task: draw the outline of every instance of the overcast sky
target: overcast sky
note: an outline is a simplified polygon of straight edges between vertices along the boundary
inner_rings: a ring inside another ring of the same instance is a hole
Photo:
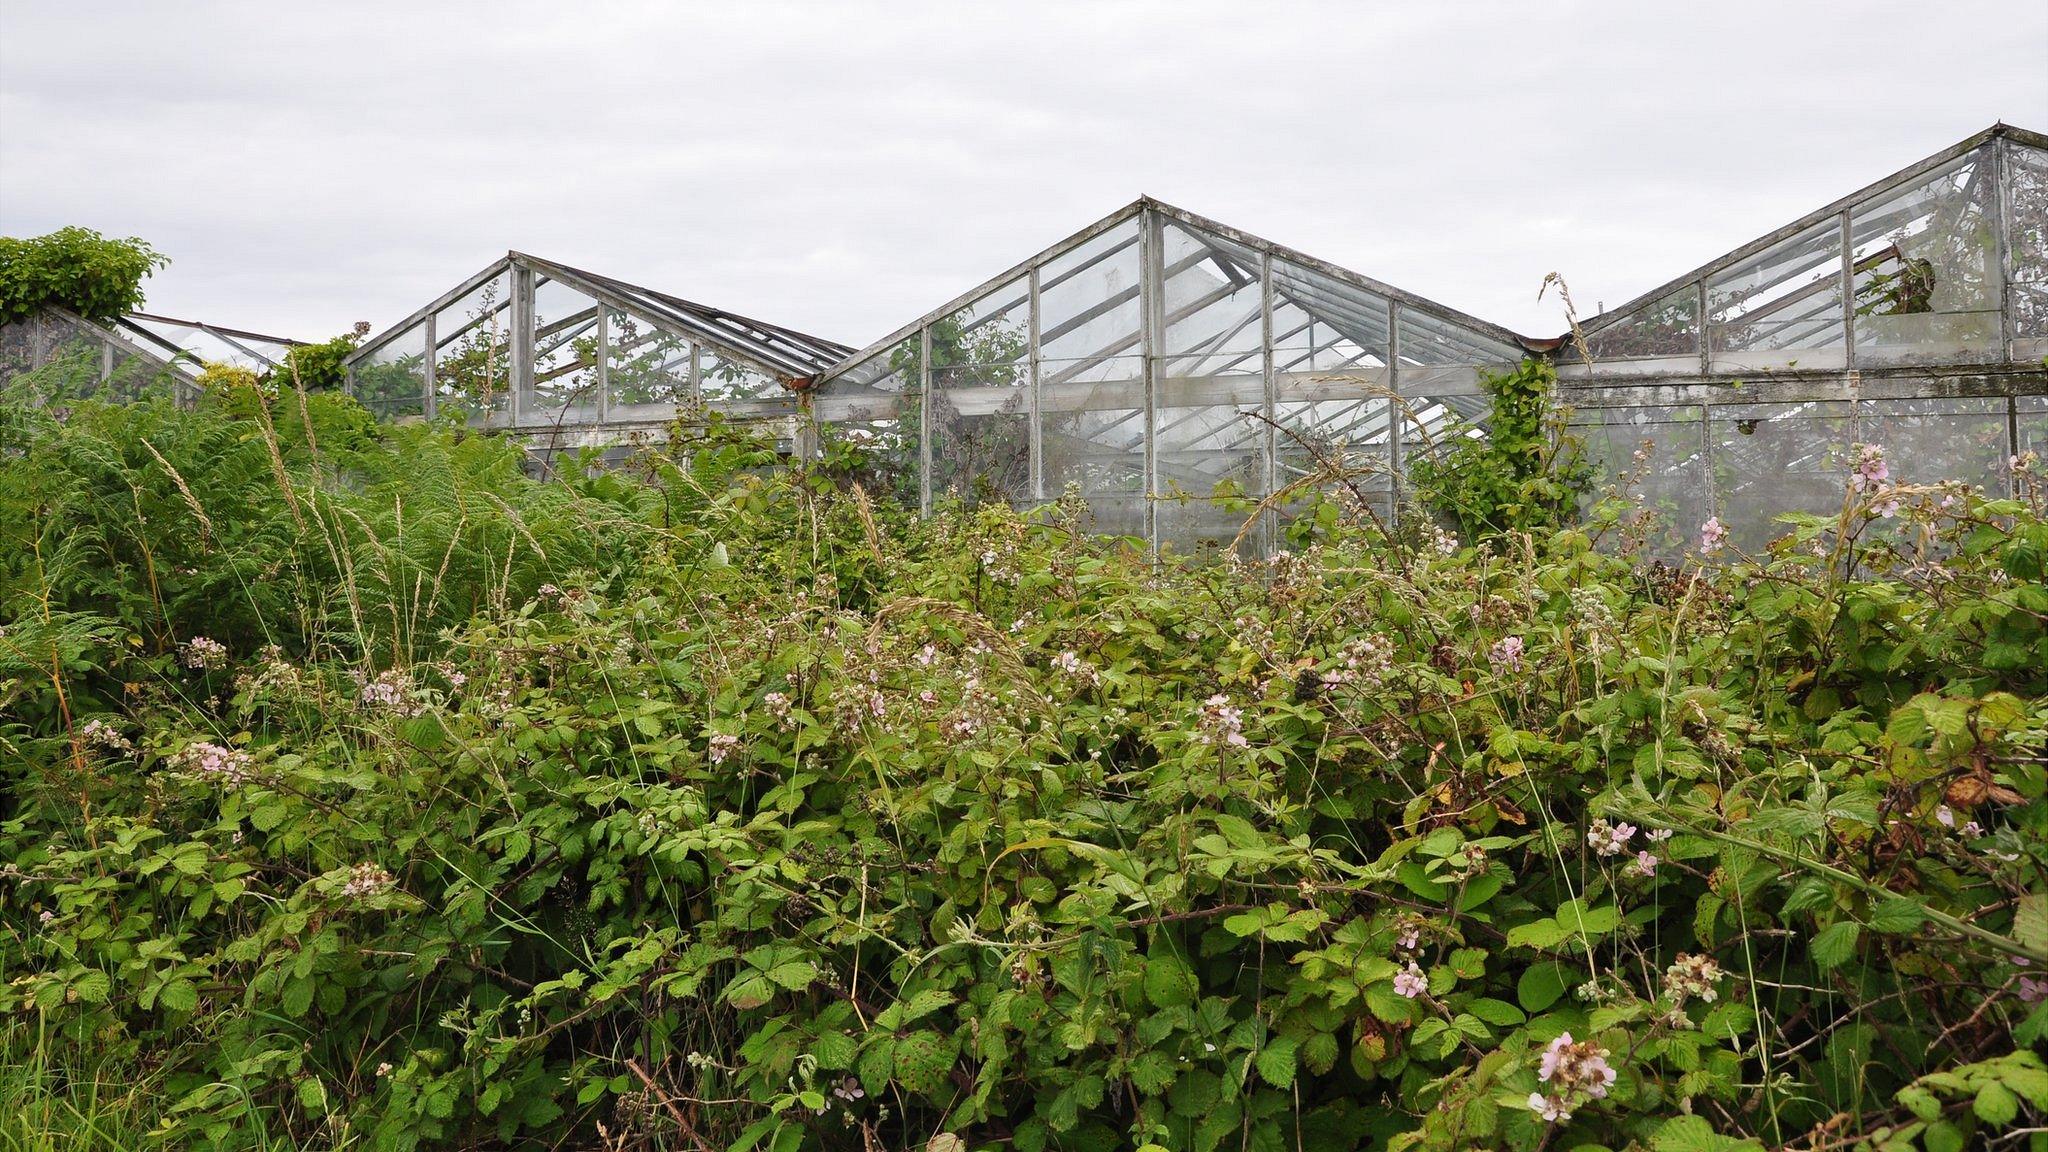
[[[1206,3],[592,4],[581,0],[479,4],[103,3],[0,0],[0,235],[35,235],[69,223],[146,239],[174,259],[147,287],[153,311],[315,339],[363,319],[382,329],[513,247],[856,345],[867,344],[1144,192],[1532,335],[1562,329],[1555,302],[1535,299],[1545,273],[1562,272],[1585,313],[1623,300],[1999,120],[2048,131],[2048,4],[2041,0],[1841,3]]]

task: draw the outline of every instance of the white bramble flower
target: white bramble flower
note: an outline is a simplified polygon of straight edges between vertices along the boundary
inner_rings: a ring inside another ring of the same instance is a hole
[[[373,862],[363,862],[352,867],[348,878],[340,892],[345,898],[360,899],[378,896],[395,886],[395,878],[380,865]]]
[[[1200,742],[1206,744],[1220,743],[1229,747],[1248,748],[1248,740],[1243,734],[1242,710],[1231,705],[1227,697],[1219,693],[1208,698],[1201,707],[1196,738]]]
[[[1528,1105],[1542,1120],[1552,1123],[1570,1121],[1572,1114],[1561,1097],[1548,1095],[1538,1092],[1532,1092],[1528,1099]]]
[[[1718,997],[1717,984],[1725,975],[1710,955],[1683,953],[1666,969],[1663,980],[1663,990],[1668,997],[1681,1004],[1692,998],[1711,1003]]]

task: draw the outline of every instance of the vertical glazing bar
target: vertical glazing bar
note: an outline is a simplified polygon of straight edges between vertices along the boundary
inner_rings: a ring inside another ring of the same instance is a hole
[[[608,376],[609,344],[609,308],[599,302],[596,306],[597,315],[595,359],[598,422],[601,426],[608,425],[610,418],[610,401]]]
[[[1710,517],[1718,517],[1721,510],[1719,487],[1715,464],[1712,405],[1703,403],[1698,406],[1700,433],[1699,449],[1702,461],[1703,483]]]
[[[931,429],[931,357],[932,353],[931,330],[929,324],[920,330],[920,343],[918,395],[919,427],[919,471],[920,515],[930,516],[932,504],[932,473],[933,447]]]
[[[688,345],[688,404],[692,411],[693,416],[697,415],[702,402],[701,379],[701,346],[692,340]]]
[[[1269,496],[1278,491],[1279,481],[1277,430],[1278,410],[1278,389],[1275,368],[1274,327],[1274,297],[1271,252],[1262,250],[1260,254],[1261,366],[1265,423],[1261,430],[1260,440],[1263,460],[1260,497]],[[1279,511],[1276,507],[1263,517],[1258,539],[1261,555],[1270,555],[1276,547]]]
[[[103,385],[109,382],[113,376],[114,366],[114,350],[112,344],[102,341],[100,351],[99,383]]]
[[[1388,521],[1391,526],[1398,526],[1401,513],[1403,488],[1403,441],[1408,429],[1407,425],[1408,413],[1400,380],[1400,331],[1402,307],[1399,301],[1389,301],[1388,388],[1394,398],[1387,401],[1388,456],[1387,461],[1390,500]]]
[[[1697,289],[1697,320],[1699,347],[1699,372],[1702,380],[1709,376],[1711,368],[1711,338],[1708,313],[1709,297],[1706,279],[1702,278]]]
[[[425,347],[422,376],[423,386],[423,414],[429,420],[434,419],[437,414],[436,361],[438,356],[437,319],[435,314],[430,313],[424,321]]]
[[[1043,471],[1043,448],[1041,402],[1041,321],[1040,270],[1035,266],[1028,272],[1028,378],[1029,396],[1028,463],[1030,491],[1034,502],[1043,502],[1046,498]]]
[[[534,389],[534,344],[533,327],[534,287],[532,269],[515,263],[511,270],[511,313],[512,337],[510,394],[508,398],[508,417],[510,425],[518,427],[526,398]]]
[[[2013,218],[2010,187],[2007,178],[2011,161],[2007,142],[2003,137],[1993,140],[1991,172],[1997,201],[1995,240],[2000,292],[2001,360],[2011,362],[2015,357],[2014,343],[2017,333],[2017,318],[2014,292],[2016,268],[2012,258],[2011,231]]]
[[[2006,396],[2007,412],[2006,428],[2008,440],[2007,451],[2005,457],[2007,474],[2008,496],[2016,499],[2020,497],[2018,473],[2014,465],[2020,450],[2020,444],[2018,432],[2017,397],[2013,395]]]
[[[1844,336],[1845,365],[1852,370],[1857,367],[1854,295],[1854,262],[1853,233],[1850,211],[1844,210],[1840,215],[1840,242],[1843,249],[1841,260],[1841,307]]]
[[[1160,251],[1162,240],[1159,217],[1150,207],[1141,211],[1139,238],[1140,262],[1140,327],[1143,383],[1144,475],[1143,523],[1150,553],[1155,559],[1161,549],[1157,527],[1157,453],[1158,351],[1162,336],[1160,299],[1163,294],[1163,265]]]

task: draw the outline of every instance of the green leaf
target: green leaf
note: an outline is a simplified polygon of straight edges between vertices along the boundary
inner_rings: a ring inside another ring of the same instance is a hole
[[[1973,1110],[1979,1119],[1988,1124],[2003,1126],[2011,1123],[2018,1114],[2018,1097],[2001,1082],[1991,1081],[1980,1087],[1973,1101]]]
[[[88,969],[71,982],[70,991],[74,992],[79,1000],[85,1003],[97,1004],[107,1002],[110,990],[110,980],[106,972],[96,969]]]
[[[1172,1008],[1191,1004],[1199,991],[1195,975],[1169,946],[1161,946],[1155,943],[1152,954],[1145,961],[1143,987],[1146,998],[1155,1008]]]
[[[844,1033],[836,1032],[827,1032],[819,1035],[814,1042],[811,1053],[816,1057],[820,1070],[839,1071],[852,1067],[858,1053],[858,1044],[854,1038]]]
[[[197,1009],[199,1002],[198,990],[191,981],[181,978],[172,980],[163,985],[158,995],[158,1004],[166,1009],[182,1012],[191,1012]]]
[[[1852,921],[1842,921],[1831,925],[1812,939],[1810,953],[1815,964],[1824,971],[1838,967],[1854,956],[1860,935],[1860,925]]]
[[[1542,1012],[1562,997],[1571,980],[1578,975],[1560,962],[1545,962],[1533,965],[1524,970],[1517,983],[1517,1000],[1527,1012]]]
[[[1868,918],[1868,925],[1873,932],[1892,934],[1909,933],[1917,929],[1926,919],[1925,910],[1916,902],[1907,898],[1899,897],[1884,901],[1873,909]]]
[[[897,1039],[894,1054],[894,1076],[907,1092],[919,1095],[935,1096],[947,1087],[955,1056],[951,1042],[936,1032],[926,1030],[915,1032]]]
[[[1929,1124],[1922,1136],[1922,1145],[1926,1152],[1963,1152],[1966,1145],[1965,1136],[1956,1126],[1944,1120],[1935,1120]]]
[[[801,990],[807,987],[816,979],[817,970],[809,961],[795,961],[777,965],[765,973],[770,980],[784,988],[792,990]]]
[[[1652,1146],[1655,1152],[1732,1152],[1762,1147],[1753,1141],[1728,1137],[1716,1133],[1707,1120],[1698,1116],[1681,1116],[1669,1120],[1656,1131]]]
[[[1285,1088],[1292,1084],[1295,1075],[1298,1044],[1294,1039],[1279,1037],[1270,1041],[1257,1055],[1255,1064],[1262,1079],[1276,1088]]]
[[[1526,1015],[1514,1006],[1498,999],[1480,998],[1472,1001],[1465,1006],[1465,1010],[1481,1020],[1501,1027],[1514,1027],[1526,1022]]]

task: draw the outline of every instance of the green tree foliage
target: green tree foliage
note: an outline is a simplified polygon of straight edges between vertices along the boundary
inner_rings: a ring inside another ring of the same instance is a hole
[[[1758,564],[1640,568],[1571,530],[1409,550],[1341,520],[1314,545],[1272,561],[1171,569],[1077,530],[1081,509],[946,508],[920,521],[719,432],[638,470],[538,485],[488,436],[374,425],[347,399],[238,387],[192,411],[80,404],[62,424],[31,407],[0,405],[0,862],[0,1040],[26,1094],[132,1069],[134,1126],[167,1147],[885,1149],[1846,1149],[1945,1152],[2043,1123],[2048,1073],[2027,1049],[2047,1039],[2048,600],[2042,503],[1901,484],[1792,525],[1789,545]]]
[[[106,322],[139,308],[144,300],[142,281],[169,261],[139,238],[110,239],[84,227],[70,226],[35,238],[0,237],[0,323],[25,317],[48,305],[59,305],[97,322]]]

